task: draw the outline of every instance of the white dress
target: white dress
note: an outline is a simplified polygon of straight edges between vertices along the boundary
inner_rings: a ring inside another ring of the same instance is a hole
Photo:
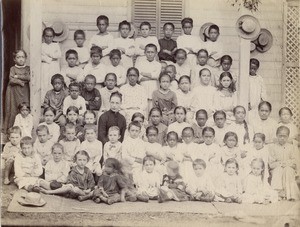
[[[273,119],[269,117],[269,118],[265,120],[261,120],[258,116],[258,118],[254,118],[250,119],[250,124],[252,125],[254,133],[261,133],[265,134],[265,139],[266,143],[272,143],[276,137],[276,132],[278,125],[278,123]]]
[[[115,66],[111,65],[107,65],[106,68],[106,74],[111,73],[115,73],[117,77],[117,85],[120,86],[124,85],[126,82],[126,78],[127,80],[126,75],[127,71],[124,66],[119,64],[120,65]]]
[[[14,126],[17,126],[21,128],[22,136],[23,137],[27,136],[32,137],[33,121],[33,116],[30,114],[28,114],[24,119],[21,114],[18,114],[15,119]]]
[[[60,126],[54,122],[52,124],[48,124],[44,122],[38,125],[46,125],[48,127],[49,131],[50,139],[48,139],[55,143],[58,142],[58,139],[60,135]]]
[[[82,142],[80,146],[80,150],[84,150],[88,153],[90,158],[86,166],[87,167],[93,172],[91,173],[97,173],[97,175],[99,175],[101,171],[100,158],[101,160],[102,154],[102,142],[96,139],[94,141],[90,142],[86,140]]]
[[[211,74],[211,81],[210,85],[215,86],[216,86],[216,82],[215,79],[218,75],[219,77],[217,70],[214,68],[206,64],[207,65],[202,66],[198,64],[192,68],[191,77],[191,81],[192,89],[196,87],[201,85],[200,80],[200,75],[199,75],[201,70],[205,68],[210,70]]]
[[[136,175],[134,181],[137,187],[138,193],[139,194],[145,193],[146,194],[150,197],[153,197],[158,196],[158,189],[160,186],[162,179],[162,177],[158,172],[154,171],[151,173],[149,173],[144,170],[142,172]]]
[[[172,123],[168,126],[168,132],[169,132],[173,131],[177,133],[180,140],[182,137],[182,130],[186,127],[191,127],[191,125],[189,123],[185,122],[179,123],[176,121]]]
[[[49,182],[56,180],[57,181],[62,183],[66,183],[67,181],[68,174],[70,170],[70,168],[69,164],[66,160],[62,160],[58,162],[53,161],[55,160],[51,160],[46,164],[45,169],[45,180]]]
[[[133,60],[132,58],[135,52],[135,46],[134,39],[128,38],[124,38],[120,37],[115,39],[114,40],[114,49],[117,49],[124,48],[125,52],[126,53],[122,53],[121,58],[121,64],[127,69],[133,66]]]
[[[216,88],[212,86],[209,85],[207,86],[200,85],[200,86],[194,88],[192,92],[193,92],[193,96],[191,105],[194,112],[198,111],[200,109],[204,109],[207,111],[213,111],[214,109],[214,104],[213,102],[214,96],[216,92]]]

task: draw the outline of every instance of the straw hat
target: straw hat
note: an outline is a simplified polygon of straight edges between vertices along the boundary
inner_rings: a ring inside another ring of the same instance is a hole
[[[137,37],[138,33],[138,31],[135,25],[131,22],[130,25],[131,23],[131,31],[129,33],[128,37],[131,38],[135,39]]]
[[[200,29],[199,34],[200,37],[202,41],[206,41],[206,40],[209,36],[208,31],[210,26],[215,24],[211,22],[206,22],[208,23],[203,24]]]
[[[250,15],[243,15],[237,20],[236,25],[236,29],[240,37],[244,38],[245,39],[250,39],[250,40],[255,38],[259,35],[260,29],[260,25],[258,20],[254,17]]]
[[[67,25],[63,22],[59,20],[55,21],[54,21],[50,27],[52,27],[55,33],[55,35],[53,39],[53,41],[57,42],[61,42],[65,40],[66,39],[67,39],[69,33],[69,29]]]
[[[18,204],[19,203],[24,206],[35,206],[40,207],[45,205],[46,203],[46,201],[42,199],[41,195],[38,193],[32,192],[30,192],[23,196],[18,200]]]
[[[272,47],[273,41],[273,37],[270,31],[266,29],[262,28],[264,29],[261,29],[257,38],[255,41],[256,46],[256,50],[257,50],[262,53],[266,52],[267,51]]]

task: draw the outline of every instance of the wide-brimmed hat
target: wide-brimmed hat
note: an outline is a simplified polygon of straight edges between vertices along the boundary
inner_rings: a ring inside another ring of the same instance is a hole
[[[240,37],[241,37],[245,39],[254,39],[259,35],[260,29],[261,28],[260,25],[259,21],[254,17],[250,15],[243,15],[237,20],[236,25],[236,29]]]
[[[35,192],[30,192],[20,198],[19,200],[18,198],[18,203],[19,203],[24,206],[35,206],[40,207],[45,205],[46,203],[47,202],[43,199],[42,198],[40,194]]]
[[[263,53],[264,52],[268,51],[272,46],[273,42],[273,37],[270,31],[266,29],[262,28],[260,31],[258,36],[254,42],[256,45],[256,50]]]
[[[58,20],[57,21],[53,21],[50,27],[54,30],[55,35],[53,39],[53,41],[57,42],[61,42],[68,38],[69,30],[68,26],[62,21]]]
[[[208,31],[210,26],[215,24],[211,22],[206,22],[208,23],[203,24],[200,29],[199,34],[200,37],[202,41],[206,41],[206,40],[209,36]]]
[[[128,37],[131,38],[135,39],[136,38],[138,34],[138,30],[134,24],[134,23],[131,22],[130,25],[131,23],[131,31],[129,33]]]

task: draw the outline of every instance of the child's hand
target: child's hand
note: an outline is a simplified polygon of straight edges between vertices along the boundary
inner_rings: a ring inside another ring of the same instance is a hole
[[[168,54],[168,55],[172,55],[172,52],[166,49],[163,49],[162,52]]]
[[[83,190],[85,194],[89,194],[91,191],[91,189],[85,189],[87,190]]]
[[[103,50],[109,47],[107,46],[101,46],[100,48]]]

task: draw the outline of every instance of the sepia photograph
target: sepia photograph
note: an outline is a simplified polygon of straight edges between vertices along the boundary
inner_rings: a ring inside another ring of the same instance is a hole
[[[300,227],[300,0],[1,0],[1,94],[1,134],[0,138],[1,160],[1,226],[232,226],[241,227],[245,226]]]

